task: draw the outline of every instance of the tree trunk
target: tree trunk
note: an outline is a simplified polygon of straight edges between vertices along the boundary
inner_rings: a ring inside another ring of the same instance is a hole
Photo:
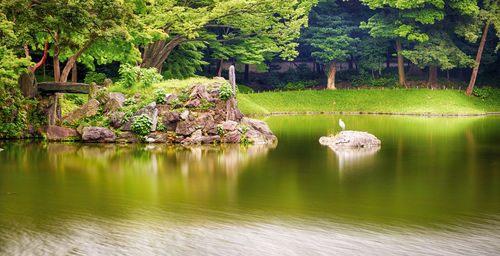
[[[28,71],[27,73],[23,73],[19,76],[18,83],[20,85],[20,89],[23,96],[29,99],[35,98],[36,94],[37,96],[37,91],[38,87],[37,86],[37,82],[33,71]]]
[[[329,66],[328,78],[327,87],[328,90],[336,90],[335,83],[336,64],[336,62],[334,61],[332,61]]]
[[[175,38],[167,42],[166,40],[160,40],[146,46],[143,56],[143,61],[142,59],[141,67],[146,68],[155,67],[161,74],[163,64],[174,48],[180,44],[182,40],[182,36],[176,36]]]
[[[72,83],[77,83],[77,66],[76,62],[73,66],[72,71],[72,80],[71,78]]]
[[[58,55],[54,55],[53,60],[54,76],[54,80],[55,82],[59,82],[60,80],[60,64],[59,57]]]
[[[70,72],[73,68],[74,65],[76,65],[76,61],[81,55],[85,51],[98,39],[96,36],[95,38],[91,38],[82,48],[78,50],[78,52],[74,54],[69,58],[68,59],[66,64],[61,74],[60,81],[58,82],[67,82],[68,77]]]
[[[222,72],[223,68],[224,60],[222,57],[219,62],[219,65],[217,75],[218,77],[222,77]]]
[[[401,85],[405,88],[407,88],[406,79],[405,80],[404,63],[403,57],[400,53],[400,52],[402,49],[401,43],[398,39],[396,42],[397,59],[398,61],[398,66],[399,84]]]
[[[410,67],[407,73],[406,72],[406,76],[424,76],[424,72],[416,65],[412,63],[410,63]]]
[[[437,66],[432,66],[430,67],[429,68],[429,75],[428,86],[433,87],[438,84],[437,78],[438,70]]]
[[[473,88],[474,88],[480,62],[484,48],[488,31],[490,25],[491,19],[488,19],[483,33],[477,53],[475,63],[468,87],[467,86],[466,95],[471,96],[472,94]],[[494,10],[498,3],[498,0],[496,0],[496,1],[492,8],[493,8]]]
[[[249,80],[249,64],[245,64],[244,79],[247,83]]]

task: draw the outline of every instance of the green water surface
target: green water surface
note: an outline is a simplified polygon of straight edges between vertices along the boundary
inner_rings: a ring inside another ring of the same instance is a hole
[[[0,254],[13,255],[25,254],[44,255],[97,255],[260,254],[259,248],[268,255],[309,254],[363,254],[397,252],[404,254],[421,254],[426,247],[430,254],[496,254],[500,249],[500,117],[443,117],[293,115],[261,118],[267,122],[279,140],[278,144],[269,146],[211,145],[184,147],[161,145],[133,145],[58,143],[3,141],[0,145],[4,150],[0,152]],[[337,151],[318,143],[319,137],[339,132],[338,118],[342,118],[348,130],[369,131],[382,141],[381,149],[366,151]],[[416,241],[414,234],[420,234]]]

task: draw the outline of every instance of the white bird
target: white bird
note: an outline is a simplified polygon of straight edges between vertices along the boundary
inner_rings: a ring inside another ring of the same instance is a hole
[[[339,121],[339,125],[342,129],[344,132],[345,128],[345,124],[340,118]]]

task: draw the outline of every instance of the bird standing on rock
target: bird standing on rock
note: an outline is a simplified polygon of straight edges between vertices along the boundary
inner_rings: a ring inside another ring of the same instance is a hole
[[[345,128],[345,124],[340,118],[339,121],[339,125],[342,129],[344,132]]]

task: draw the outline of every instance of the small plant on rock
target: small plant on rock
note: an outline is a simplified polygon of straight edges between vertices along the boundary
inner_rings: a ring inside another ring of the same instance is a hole
[[[154,99],[157,104],[165,104],[167,100],[166,98],[168,93],[167,93],[166,89],[162,88],[162,89],[155,90],[153,94]]]
[[[135,117],[132,123],[131,127],[131,131],[137,135],[142,136],[148,135],[150,133],[152,125],[152,120],[148,115],[144,114],[141,115],[136,117]]]
[[[240,125],[239,128],[240,132],[244,134],[245,133],[247,132],[249,128],[247,127],[249,126],[244,125]]]
[[[225,133],[225,131],[222,124],[218,124],[217,127],[217,131],[219,136],[222,137]]]
[[[219,88],[219,98],[224,101],[226,101],[233,95],[233,91],[231,86],[228,82],[221,84]]]
[[[137,103],[135,99],[133,98],[128,98],[124,101],[124,105],[127,106],[135,105]]]

